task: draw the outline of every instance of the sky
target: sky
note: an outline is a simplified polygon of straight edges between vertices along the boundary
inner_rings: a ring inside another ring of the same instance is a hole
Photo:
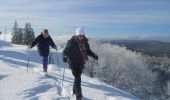
[[[165,36],[166,40],[170,40],[170,0],[0,0],[0,30],[3,34],[5,29],[7,29],[7,33],[11,33],[12,27],[16,19],[20,27],[24,27],[25,22],[30,22],[37,36],[44,28],[48,28],[51,35],[55,36],[60,35],[71,35],[75,34],[76,27],[84,27],[85,31],[88,36],[92,36],[98,38],[112,38],[129,39],[127,38],[134,39],[150,39],[155,37],[155,39],[159,39],[160,36],[163,41]]]

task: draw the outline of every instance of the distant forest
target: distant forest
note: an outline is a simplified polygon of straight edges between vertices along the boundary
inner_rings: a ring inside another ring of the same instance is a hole
[[[163,42],[157,41],[142,41],[138,40],[140,41],[136,40],[106,40],[108,41],[103,41],[103,43],[107,43],[116,44],[120,46],[124,46],[125,47],[129,50],[142,53],[142,54],[151,56],[160,57],[166,57],[170,58],[170,43]]]

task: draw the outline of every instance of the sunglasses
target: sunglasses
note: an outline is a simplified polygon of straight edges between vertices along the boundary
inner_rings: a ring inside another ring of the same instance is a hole
[[[78,35],[78,37],[84,37],[84,35]]]

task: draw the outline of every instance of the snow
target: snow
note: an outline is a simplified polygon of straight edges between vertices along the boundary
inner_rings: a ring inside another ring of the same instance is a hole
[[[62,49],[57,52],[53,51],[52,49],[54,61],[57,62],[57,55],[59,58],[59,67],[56,62],[56,64],[50,64],[48,70],[48,76],[43,76],[42,73],[42,68],[41,59],[42,59],[38,54],[36,47],[29,51],[26,51],[27,46],[16,45],[12,45],[8,44],[4,46],[6,47],[0,47],[0,96],[0,100],[75,100],[75,96],[72,96],[72,91],[73,81],[74,79],[70,70],[68,67],[68,65],[62,62]],[[84,100],[133,100],[140,100],[132,95],[122,91],[109,85],[108,85],[96,78],[91,78],[83,74],[82,77],[82,91],[84,98]],[[66,67],[65,74],[64,88],[62,92],[62,95],[60,95],[62,90],[61,86],[63,77],[62,78],[64,67]],[[27,67],[28,56],[30,59],[29,68],[27,73]],[[3,41],[0,41],[0,45],[1,43]]]
[[[9,43],[4,41],[0,40],[0,47],[9,46],[11,46]]]

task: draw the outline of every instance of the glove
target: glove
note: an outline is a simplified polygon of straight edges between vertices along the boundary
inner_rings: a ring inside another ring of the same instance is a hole
[[[67,62],[67,57],[63,57],[63,62]]]
[[[96,54],[94,57],[95,60],[98,60],[98,56]]]

